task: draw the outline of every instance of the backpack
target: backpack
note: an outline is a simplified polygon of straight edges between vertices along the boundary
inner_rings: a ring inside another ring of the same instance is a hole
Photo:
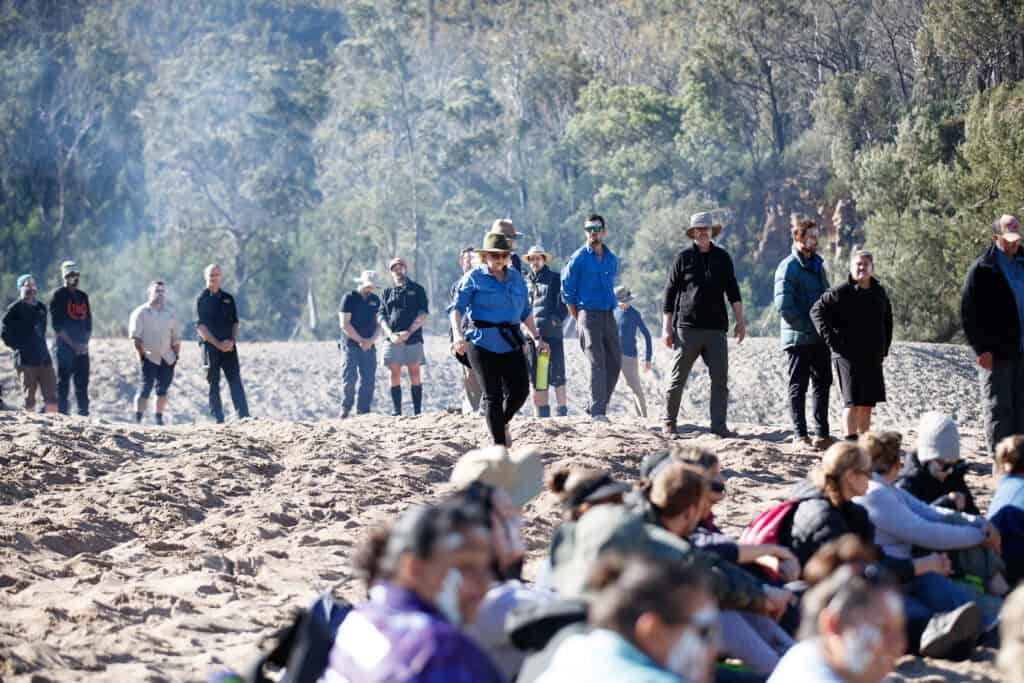
[[[323,593],[308,609],[297,611],[291,623],[276,634],[273,639],[276,643],[270,651],[261,655],[243,676],[230,672],[219,672],[209,679],[210,683],[272,683],[267,675],[268,664],[272,669],[283,670],[279,683],[316,683],[322,676],[327,667],[329,656],[339,627],[352,609],[352,604],[329,593]]]
[[[777,505],[759,514],[740,535],[737,543],[749,545],[783,545],[780,541],[780,530],[785,522],[790,518],[796,507],[803,499],[793,499]],[[766,571],[773,580],[778,578],[778,562],[776,558],[763,558],[756,563]]]

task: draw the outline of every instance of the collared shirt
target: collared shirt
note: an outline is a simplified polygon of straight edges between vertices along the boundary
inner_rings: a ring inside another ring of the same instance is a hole
[[[401,286],[386,288],[381,297],[382,303],[378,317],[382,322],[386,323],[392,332],[399,333],[408,330],[420,315],[429,312],[426,291],[422,286],[407,278]],[[418,329],[407,339],[406,344],[423,343],[422,329]]]
[[[492,327],[480,328],[476,326],[477,320],[492,323],[506,323],[517,326],[528,318],[531,312],[525,282],[520,272],[507,267],[505,281],[500,281],[491,274],[487,265],[480,265],[467,273],[458,284],[454,299],[447,309],[449,313],[454,309],[471,319],[465,335],[466,340],[487,350],[497,353],[506,353],[514,349],[502,335],[500,329]]]
[[[1014,296],[1017,309],[1021,332],[1021,350],[1024,351],[1024,254],[1020,248],[1012,259],[1000,249],[996,248],[996,261],[1000,271],[1005,276]]]
[[[147,360],[159,366],[162,360],[172,366],[178,358],[172,348],[180,343],[178,324],[176,318],[166,305],[161,308],[153,308],[148,302],[136,308],[131,314],[129,322],[129,337],[142,341],[143,353]]]
[[[350,313],[350,324],[361,337],[368,340],[372,338],[377,329],[378,321],[377,317],[381,306],[381,300],[377,295],[371,292],[365,297],[357,290],[353,290],[344,296],[339,307],[340,313]],[[349,343],[355,343],[352,339],[348,339]]]
[[[617,258],[605,244],[602,248],[602,258],[599,260],[593,247],[588,244],[579,248],[566,262],[561,272],[562,293],[564,302],[581,310],[596,310],[611,311],[616,307],[617,301],[614,295],[614,285],[618,267]]]
[[[216,340],[221,341],[232,338],[234,325],[239,322],[235,298],[222,289],[213,294],[209,289],[204,289],[197,298],[195,308],[195,316],[196,324],[205,326],[207,330]]]
[[[617,324],[623,356],[637,358],[639,354],[636,339],[638,329],[644,337],[646,346],[645,353],[645,361],[650,362],[653,350],[651,334],[642,319],[640,312],[635,307],[631,306],[627,309],[616,308],[613,314]]]
[[[457,627],[446,620],[437,609],[421,600],[416,594],[391,583],[381,582],[372,587],[369,600],[353,609],[340,626],[330,655],[325,680],[352,683],[382,683],[386,681],[406,681],[420,683],[504,683],[505,679],[484,652]]]

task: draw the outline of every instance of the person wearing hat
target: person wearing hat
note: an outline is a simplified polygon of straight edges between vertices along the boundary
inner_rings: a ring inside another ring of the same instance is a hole
[[[201,340],[201,347],[209,390],[209,411],[218,424],[225,422],[220,392],[220,380],[222,371],[227,381],[236,415],[240,418],[250,417],[246,396],[241,378],[237,344],[239,329],[239,319],[235,297],[221,289],[221,270],[218,264],[209,264],[204,270],[205,289],[198,295],[195,305],[196,328]]]
[[[510,260],[510,267],[522,274],[524,270],[522,260],[515,251],[515,242],[517,238],[522,237],[522,234],[517,232],[512,221],[507,218],[502,219],[498,219],[494,221],[489,232],[493,234],[503,234],[509,241],[509,248],[512,250]]]
[[[896,486],[910,493],[923,502],[933,506],[973,515],[981,514],[973,495],[966,482],[966,475],[969,469],[968,464],[961,460],[960,437],[956,423],[948,416],[936,411],[930,411],[921,415],[918,422],[916,448],[907,453],[901,474]]]
[[[465,393],[465,398],[462,405],[462,414],[475,414],[479,412],[482,395],[482,388],[465,354],[457,354],[454,345],[454,332],[449,324],[449,339],[451,353],[459,363],[461,368]],[[458,286],[462,278],[474,268],[475,248],[471,247],[465,247],[460,251],[459,263],[463,274],[451,284],[449,295],[449,302],[454,300]],[[468,323],[468,319],[463,319],[463,333],[465,333]]]
[[[855,250],[851,255],[850,268],[847,282],[827,290],[811,308],[810,315],[815,328],[830,349],[835,372],[844,403],[843,416],[846,438],[853,438],[870,430],[871,412],[875,405],[886,400],[883,366],[884,359],[888,354],[893,339],[893,315],[891,303],[884,288],[874,276],[873,255],[865,250]]]
[[[407,276],[407,264],[403,258],[394,256],[389,263],[389,270],[394,286],[385,289],[381,298],[382,302],[378,316],[385,338],[383,346],[382,361],[389,371],[390,389],[393,408],[392,416],[402,415],[401,367],[405,366],[409,376],[414,415],[420,415],[422,408],[422,389],[420,367],[425,361],[422,327],[426,322],[429,312],[426,290]]]
[[[508,239],[503,234],[489,233],[484,236],[483,247],[477,251],[481,265],[469,272],[460,282],[453,301],[447,308],[453,332],[456,353],[466,353],[483,389],[482,405],[487,426],[495,444],[509,445],[507,425],[527,400],[529,383],[526,357],[523,351],[525,343],[519,326],[525,325],[541,352],[548,348],[536,327],[523,276],[509,266],[511,251]],[[469,324],[464,333],[462,324],[464,316],[469,316]]]
[[[793,242],[791,254],[782,260],[775,273],[774,290],[774,304],[780,315],[780,338],[782,346],[788,357],[788,392],[791,418],[794,426],[794,440],[822,450],[831,444],[829,429],[829,393],[832,382],[832,374],[828,347],[815,329],[810,317],[811,307],[830,286],[822,258],[817,253],[819,232],[816,222],[808,217],[793,214],[791,231]],[[817,437],[812,441],[808,433],[805,411],[805,401],[809,382],[813,387],[813,413]]]
[[[89,400],[88,391],[90,368],[88,348],[92,330],[92,312],[87,294],[79,289],[80,267],[76,262],[68,260],[62,263],[61,272],[64,285],[52,292],[50,304],[50,316],[55,334],[55,353],[57,364],[57,393],[58,411],[68,415],[70,408],[69,402],[70,386],[74,384],[78,414],[86,417],[89,413]]]
[[[734,313],[736,338],[741,344],[745,336],[745,321],[743,304],[732,261],[728,253],[711,241],[721,233],[722,227],[711,212],[701,212],[691,216],[686,235],[694,241],[692,245],[680,251],[668,276],[663,299],[663,341],[667,347],[675,349],[671,378],[666,392],[663,431],[666,435],[674,434],[683,391],[692,368],[698,357],[703,359],[710,376],[710,416],[712,432],[720,436],[729,434],[727,423],[728,387],[728,314],[723,300],[728,300]]]
[[[590,369],[590,400],[588,412],[594,422],[608,422],[606,411],[621,371],[622,351],[613,313],[617,304],[614,292],[615,279],[618,271],[618,259],[604,243],[607,232],[604,217],[592,213],[584,223],[586,244],[575,251],[564,265],[561,272],[562,296],[576,324],[581,348],[587,359]]]
[[[568,315],[568,310],[562,298],[559,274],[550,269],[551,255],[538,245],[534,245],[528,251],[526,257],[529,267],[525,273],[530,302],[535,322],[549,349],[548,385],[555,389],[558,416],[568,415],[563,337],[563,324]],[[537,348],[531,342],[529,356],[532,393],[535,412],[538,417],[551,417],[548,389],[536,390]]]
[[[967,274],[961,301],[961,321],[968,342],[976,355],[983,402],[987,443],[990,454],[994,456],[996,445],[1007,436],[1024,433],[1024,251],[1020,250],[1021,229],[1019,220],[1014,215],[1003,215],[993,225],[992,243],[986,252],[972,265]]]
[[[156,424],[163,425],[163,415],[168,402],[167,394],[172,383],[181,345],[178,322],[175,315],[166,304],[166,286],[163,280],[155,280],[147,288],[147,301],[132,311],[129,320],[129,334],[139,358],[141,385],[135,400],[135,423],[141,422],[149,397],[155,386],[157,398],[154,417]]]
[[[622,373],[634,395],[634,406],[638,417],[647,418],[647,407],[642,383],[640,377],[636,334],[638,330],[644,336],[646,347],[645,352],[644,371],[650,371],[653,350],[651,335],[639,311],[631,305],[633,296],[627,287],[619,286],[614,290],[618,305],[613,314],[616,322],[622,350]]]
[[[380,298],[373,291],[380,287],[376,271],[366,269],[355,280],[356,288],[343,296],[339,309],[339,321],[344,340],[343,352],[344,358],[342,371],[343,395],[341,418],[348,417],[355,403],[357,415],[370,412],[375,387],[376,351],[376,342],[381,333],[381,327],[378,316],[381,306]],[[356,385],[359,379],[358,403],[356,403]]]
[[[25,409],[30,412],[34,411],[36,390],[40,388],[46,412],[57,412],[56,378],[51,357],[46,345],[47,307],[37,299],[37,286],[32,274],[23,274],[16,280],[20,298],[9,306],[3,317],[0,336],[6,345],[12,349],[13,363],[21,385]]]

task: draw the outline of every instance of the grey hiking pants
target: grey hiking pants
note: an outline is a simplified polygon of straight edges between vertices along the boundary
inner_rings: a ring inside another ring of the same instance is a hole
[[[577,327],[581,348],[590,366],[590,381],[591,399],[588,411],[590,415],[605,415],[608,403],[613,393],[620,374],[622,354],[617,325],[612,311],[590,310],[580,310],[578,314]]]
[[[1024,354],[1019,354],[1011,359],[993,357],[993,365],[990,371],[979,367],[979,377],[981,388],[981,397],[984,408],[985,430],[990,454],[994,456],[996,446],[1003,438],[1016,434],[1024,433]]]
[[[342,409],[344,413],[348,413],[355,403],[357,414],[365,414],[370,412],[374,393],[377,356],[375,346],[365,351],[359,346],[345,341],[344,356],[342,373],[343,393]],[[356,400],[357,382],[358,380],[358,403]]]
[[[633,401],[637,416],[647,418],[647,407],[639,370],[640,364],[638,357],[622,356],[622,374],[634,396]]]
[[[724,430],[726,426],[728,395],[728,348],[726,332],[722,330],[700,329],[675,329],[674,336],[675,352],[669,386],[666,393],[664,423],[676,424],[683,391],[692,368],[698,357],[702,358],[709,371],[711,385],[710,390],[710,418],[712,430]]]

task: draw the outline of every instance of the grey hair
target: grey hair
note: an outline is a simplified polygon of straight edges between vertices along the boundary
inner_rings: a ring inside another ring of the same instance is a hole
[[[205,279],[209,278],[211,272],[215,269],[220,269],[219,265],[215,263],[211,263],[204,268],[203,274]]]

